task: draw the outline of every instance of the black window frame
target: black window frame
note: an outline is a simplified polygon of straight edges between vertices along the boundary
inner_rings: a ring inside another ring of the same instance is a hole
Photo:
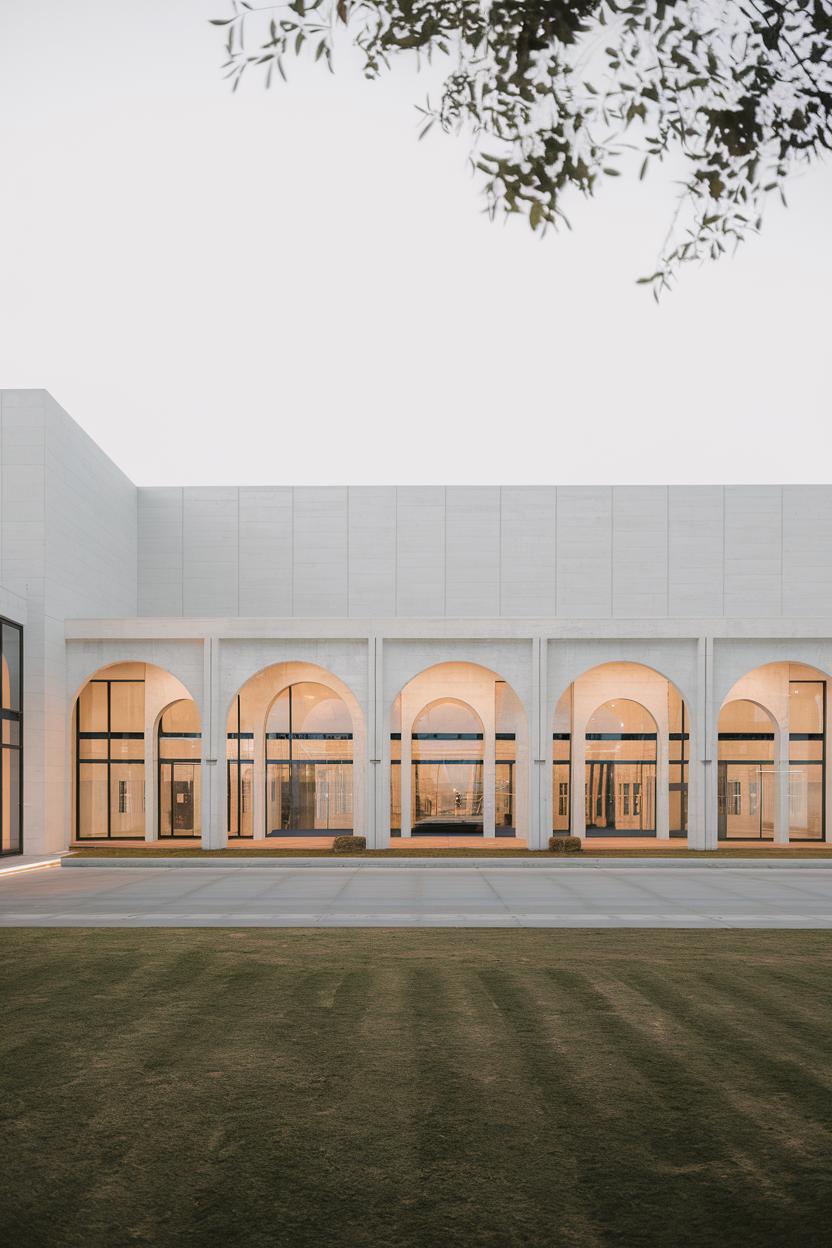
[[[199,740],[201,745],[202,732],[167,732],[163,730],[164,716],[176,703],[172,703],[159,718],[156,748],[157,760],[157,789],[156,793],[157,819],[156,833],[159,840],[181,840],[192,841],[201,839],[202,831],[186,834],[162,833],[161,827],[162,807],[162,767],[171,767],[171,782],[174,777],[173,769],[177,766],[195,766],[201,769],[202,762],[201,753],[199,758],[162,757],[161,744],[163,740]],[[173,825],[173,812],[171,808],[170,816],[171,828]],[[193,699],[180,699],[185,702]]]
[[[17,743],[2,742],[2,733],[0,733],[0,792],[2,792],[3,773],[6,767],[7,753],[16,753],[18,761],[18,796],[17,807],[18,829],[17,843],[15,847],[4,848],[5,830],[2,826],[2,805],[0,801],[0,857],[19,855],[24,852],[24,803],[23,798],[24,780],[24,628],[20,623],[4,616],[0,616],[0,669],[4,658],[3,637],[3,628],[13,629],[18,635],[18,652],[19,664],[17,698],[19,706],[17,710],[0,705],[0,717],[4,721],[18,724]],[[10,694],[11,692],[11,670],[10,672]],[[2,691],[0,687],[0,701],[2,698]]]
[[[327,765],[354,765],[354,735],[352,731],[324,732],[295,732],[293,725],[293,690],[296,685],[315,682],[298,681],[281,691],[288,693],[288,731],[264,732],[264,790],[263,831],[265,839],[274,839],[280,836],[289,837],[293,836],[306,837],[349,834],[354,831],[354,781],[351,789],[352,825],[349,829],[326,830],[308,829],[281,829],[277,832],[269,829],[270,785],[270,767],[288,766],[289,770],[291,801],[293,808],[299,804],[297,797],[302,768],[308,766],[317,767]],[[294,758],[293,742],[302,741],[350,741],[353,756],[346,758]],[[268,742],[274,740],[287,741],[288,756],[284,758],[270,759]],[[281,697],[279,693],[274,701]]]
[[[120,758],[112,759],[110,744],[111,740],[140,740],[145,743],[145,732],[112,731],[111,685],[116,684],[146,684],[145,677],[115,677],[95,676],[85,683],[84,689],[93,684],[107,684],[107,732],[80,731],[80,703],[83,690],[79,693],[75,707],[75,822],[74,835],[77,842],[89,842],[117,840],[131,841],[145,838],[143,829],[140,838],[135,835],[123,836],[112,834],[112,798],[113,794],[111,770],[113,763],[127,765],[141,765],[143,769],[143,791],[145,806],[147,780],[144,748],[141,758],[130,759]],[[90,765],[107,766],[107,833],[100,836],[81,836],[80,825],[80,789],[81,767]],[[107,740],[106,758],[81,759],[80,744],[82,740]]]

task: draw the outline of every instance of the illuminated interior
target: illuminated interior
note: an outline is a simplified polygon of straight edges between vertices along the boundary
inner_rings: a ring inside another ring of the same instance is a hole
[[[0,850],[3,854],[20,852],[22,845],[22,759],[23,749],[21,715],[22,707],[22,628],[3,619],[0,628],[0,721],[2,725],[2,740],[0,744]]]

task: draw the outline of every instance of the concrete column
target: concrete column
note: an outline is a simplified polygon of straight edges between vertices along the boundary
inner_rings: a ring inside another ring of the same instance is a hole
[[[543,774],[546,770],[544,759],[547,738],[543,731],[545,696],[542,692],[545,688],[543,646],[540,638],[532,638],[531,644],[532,683],[531,702],[528,710],[529,722],[529,737],[527,763],[529,800],[527,839],[529,849],[538,850],[545,846],[543,805],[544,797]]]
[[[406,691],[402,691],[401,700],[401,722],[400,763],[401,775],[400,780],[401,836],[410,838],[412,829],[411,763],[412,749],[412,728],[413,716]]]
[[[365,832],[368,848],[376,848],[378,843],[378,803],[377,792],[380,776],[381,762],[378,722],[377,676],[376,657],[377,642],[375,636],[371,634],[367,638],[367,668],[368,682],[366,735],[364,753],[364,783],[366,787],[366,827]]]
[[[585,759],[585,742],[586,724],[584,716],[576,717],[573,701],[571,721],[570,782],[571,824],[570,834],[584,839],[586,835],[586,818],[585,795],[586,774]]]
[[[658,722],[657,727],[656,801],[656,833],[657,839],[669,840],[670,834],[669,799],[669,743],[667,717],[665,717],[664,723]]]
[[[219,640],[213,636],[204,641],[204,703],[202,789],[202,848],[223,848],[227,843],[226,803],[226,724],[222,713],[219,662]]]
[[[489,715],[483,719],[483,836],[492,838],[495,836],[496,778],[496,685],[492,690],[488,711]]]
[[[785,724],[778,723],[775,735],[775,759],[774,776],[775,800],[774,843],[787,844],[789,840],[790,818],[789,751],[789,742],[788,719]]]
[[[374,839],[371,847],[384,848],[389,845],[390,837],[390,729],[386,712],[387,699],[385,694],[383,676],[383,638],[374,636],[371,660],[372,682],[370,692],[370,703],[374,709],[373,720],[373,736],[370,748],[369,800],[374,812]]]
[[[713,637],[703,638],[704,646],[703,682],[705,695],[700,699],[702,705],[702,729],[697,735],[701,745],[701,768],[697,766],[697,771],[703,778],[701,791],[703,800],[703,835],[701,844],[695,844],[693,848],[712,850],[718,848],[718,761],[719,755],[718,732],[719,707],[716,701],[713,682],[714,662]]]
[[[158,839],[158,778],[157,755],[158,743],[156,737],[156,700],[152,693],[152,682],[146,679],[145,684],[144,756],[144,787],[145,803],[144,838],[148,843]]]
[[[267,777],[266,756],[266,722],[264,717],[255,730],[252,779],[252,830],[254,839],[262,839],[270,829],[267,828],[267,807],[266,784]]]
[[[708,756],[705,740],[705,638],[698,638],[696,677],[692,702],[686,702],[686,724],[689,735],[687,776],[688,792],[688,809],[687,840],[689,848],[700,850],[705,847],[704,819],[705,815],[705,768],[701,760]]]

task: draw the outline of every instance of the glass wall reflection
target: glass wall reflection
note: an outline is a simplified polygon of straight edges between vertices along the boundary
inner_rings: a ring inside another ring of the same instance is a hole
[[[654,835],[656,830],[656,779],[657,733],[655,721],[642,705],[629,699],[615,699],[607,702],[598,708],[589,719],[586,732],[585,797],[587,835]]]
[[[470,707],[454,699],[442,699],[427,706],[414,721],[412,736],[412,769],[413,835],[483,833],[483,724]],[[507,810],[505,800],[502,807],[504,817]]]
[[[4,620],[0,626],[0,722],[2,726],[2,740],[0,744],[0,853],[20,853],[22,849],[22,793],[21,778],[23,745],[21,730],[22,695],[22,629],[17,625]]]
[[[145,838],[144,733],[145,683],[143,679],[111,677],[91,679],[81,692],[76,709],[76,834],[79,839],[126,839]]]
[[[756,840],[772,840],[774,835],[775,807],[774,760],[775,734],[773,720],[762,707],[749,700],[738,699],[726,704],[720,712],[718,730],[719,753],[718,770],[718,834],[721,839]]]
[[[267,836],[339,833],[351,831],[353,824],[353,738],[351,717],[346,704],[333,690],[313,682],[301,682],[286,688],[272,703],[266,726]]]

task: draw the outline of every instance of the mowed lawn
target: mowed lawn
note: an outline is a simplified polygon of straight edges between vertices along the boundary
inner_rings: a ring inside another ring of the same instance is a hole
[[[0,1242],[10,1248],[227,1245],[288,1248],[603,1245],[639,1246],[829,1245],[832,1233],[832,935],[812,932],[506,931],[56,930],[6,930],[0,934],[0,1116]]]

